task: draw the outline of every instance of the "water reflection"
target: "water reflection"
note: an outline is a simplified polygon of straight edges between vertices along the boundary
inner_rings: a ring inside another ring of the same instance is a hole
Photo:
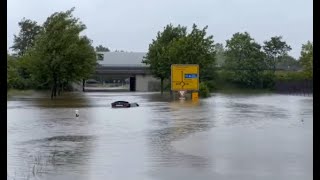
[[[206,158],[190,155],[184,154],[175,150],[171,144],[172,142],[188,136],[193,133],[198,132],[204,131],[210,129],[213,125],[213,121],[209,119],[208,109],[206,107],[206,103],[202,104],[198,102],[186,101],[176,101],[168,103],[165,110],[161,107],[153,111],[158,114],[157,118],[150,119],[151,123],[160,128],[153,130],[148,133],[147,137],[149,141],[150,151],[150,157],[154,164],[155,168],[163,168],[163,170],[156,171],[152,171],[155,176],[166,173],[166,169],[170,167],[182,167],[186,168],[195,167],[200,168],[208,166],[208,161]]]

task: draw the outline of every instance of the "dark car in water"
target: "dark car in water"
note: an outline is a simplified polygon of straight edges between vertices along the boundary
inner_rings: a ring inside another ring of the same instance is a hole
[[[130,103],[126,101],[116,101],[112,103],[111,104],[112,108],[126,108],[133,107],[137,107],[140,105],[137,103]]]
[[[111,104],[112,108],[126,108],[130,107],[130,103],[126,101],[117,101],[112,103]]]

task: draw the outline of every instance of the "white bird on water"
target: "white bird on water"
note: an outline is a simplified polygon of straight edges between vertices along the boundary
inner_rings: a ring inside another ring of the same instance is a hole
[[[79,111],[77,110],[75,110],[76,117],[79,117]]]

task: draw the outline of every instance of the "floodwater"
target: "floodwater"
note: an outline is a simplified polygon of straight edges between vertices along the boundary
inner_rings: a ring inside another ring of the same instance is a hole
[[[91,180],[183,180],[210,180],[214,179],[225,180],[233,179],[238,180],[282,180],[286,179],[295,180],[311,180],[313,176],[313,97],[270,94],[214,94],[210,98],[200,100],[198,104],[187,101],[173,101],[163,98],[157,93],[75,93],[52,101],[44,94],[39,93],[9,97],[7,107],[7,141],[8,179],[28,179]],[[117,100],[123,100],[140,103],[140,107],[124,109],[111,109],[110,103]],[[80,117],[75,116],[75,109],[79,110]]]

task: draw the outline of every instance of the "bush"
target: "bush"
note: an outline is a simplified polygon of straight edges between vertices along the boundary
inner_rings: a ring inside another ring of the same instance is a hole
[[[164,81],[164,89],[162,89],[166,92],[172,91],[171,90],[171,82],[167,81]]]
[[[23,77],[18,76],[14,81],[10,82],[9,87],[10,85],[10,88],[18,89],[21,90],[30,89],[34,87],[34,86],[31,80],[29,79],[21,78]]]
[[[212,81],[207,81],[206,84],[210,92],[217,90],[217,83],[215,81],[211,80]]]
[[[229,82],[233,81],[235,74],[235,73],[231,71],[221,70],[217,72],[217,78],[222,81],[229,81]]]
[[[203,98],[208,97],[210,96],[210,92],[208,87],[206,83],[202,82],[200,83],[199,92],[199,96],[201,97],[205,97]]]
[[[263,73],[262,76],[263,87],[261,88],[270,89],[274,89],[275,83],[275,77],[274,73],[270,72],[265,72],[267,73]]]
[[[304,80],[308,79],[305,73],[303,72],[281,71],[277,71],[275,74],[275,80],[280,81],[287,81],[300,80]]]

